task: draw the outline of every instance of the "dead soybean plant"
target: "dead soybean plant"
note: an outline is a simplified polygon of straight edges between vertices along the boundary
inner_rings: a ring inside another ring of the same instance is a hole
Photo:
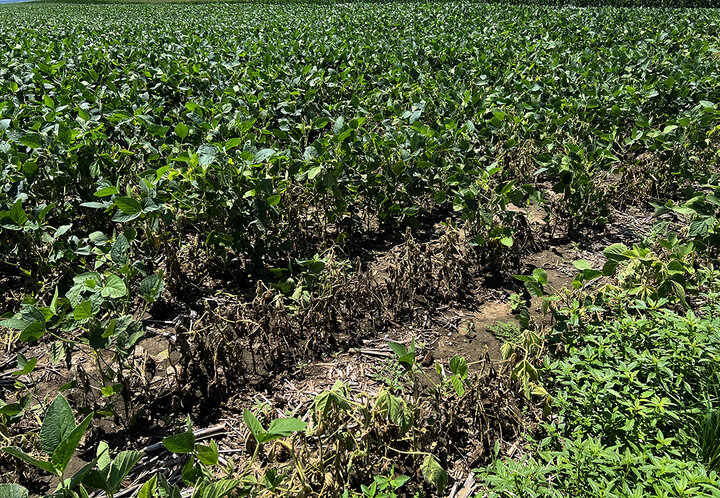
[[[454,357],[448,365],[437,364],[434,372],[424,371],[416,361],[414,345],[390,344],[404,373],[397,383],[383,387],[376,393],[354,391],[339,381],[330,389],[317,395],[308,408],[311,413],[306,431],[295,433],[290,441],[274,442],[261,449],[252,444],[254,475],[245,482],[251,494],[262,494],[263,486],[280,496],[289,496],[299,492],[321,496],[337,496],[345,489],[356,489],[379,475],[408,475],[405,492],[444,493],[451,476],[461,480],[476,466],[486,463],[495,455],[508,453],[517,447],[522,419],[520,408],[524,402],[509,389],[504,376],[498,375],[488,357],[481,361],[478,370],[471,375],[463,357]]]
[[[355,340],[359,331],[381,324],[370,319],[370,311],[381,308],[385,300],[378,290],[378,284],[357,266],[354,274],[349,274],[332,253],[327,259],[325,269],[313,292],[305,298],[291,300],[279,290],[258,282],[253,301],[243,303],[234,297],[224,296],[214,308],[206,304],[205,313],[196,326],[186,337],[178,341],[183,363],[187,365],[184,382],[195,381],[204,390],[222,392],[235,381],[245,379],[247,375],[263,375],[274,369],[292,368],[291,359],[299,357],[306,358],[338,347],[341,343]]]
[[[310,292],[302,293],[299,298],[290,298],[278,289],[258,282],[252,301],[244,302],[233,296],[225,295],[205,300],[205,312],[194,324],[192,329],[178,335],[177,346],[185,366],[180,380],[185,386],[189,381],[195,382],[204,394],[217,396],[235,381],[242,380],[248,375],[263,375],[276,368],[292,368],[289,358],[308,358],[356,341],[368,331],[384,329],[402,319],[411,319],[421,310],[429,311],[431,302],[457,299],[469,283],[473,268],[478,266],[473,251],[468,247],[462,230],[447,222],[444,234],[434,243],[419,243],[414,239],[409,228],[406,232],[404,242],[380,261],[365,270],[359,260],[352,269],[331,250],[325,258],[325,266]]]
[[[473,268],[478,264],[473,252],[467,242],[464,231],[454,226],[449,218],[444,225],[445,231],[439,240],[437,254],[434,262],[437,269],[437,290],[439,297],[446,301],[458,299],[467,285],[472,275]]]
[[[394,316],[417,309],[419,304],[427,305],[438,300],[445,302],[459,299],[481,267],[476,252],[469,246],[465,227],[459,228],[448,219],[443,225],[444,231],[437,241],[429,243],[419,243],[414,239],[410,230],[406,230],[405,241],[399,252],[389,259],[387,267],[387,294],[389,302],[387,308],[394,310]]]

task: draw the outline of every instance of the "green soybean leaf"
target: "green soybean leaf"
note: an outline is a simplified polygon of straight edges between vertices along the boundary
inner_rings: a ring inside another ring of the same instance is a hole
[[[210,484],[205,487],[202,492],[202,498],[222,498],[230,494],[235,488],[239,486],[241,481],[237,479],[224,479]]]
[[[548,284],[547,283],[547,274],[545,270],[541,268],[536,268],[533,272],[533,276],[535,280],[535,281],[542,285]]]
[[[273,149],[269,148],[266,148],[259,151],[255,154],[254,161],[255,163],[259,164],[265,161],[274,155],[277,152]]]
[[[65,145],[69,145],[73,137],[72,131],[70,127],[65,123],[61,123],[58,125],[57,136],[59,142]]]
[[[102,471],[109,469],[109,467],[112,462],[109,449],[109,445],[105,441],[101,441],[98,446],[96,452],[96,456],[98,468]]]
[[[130,215],[139,214],[142,210],[142,206],[139,201],[131,197],[119,197],[114,200],[115,205],[124,213]]]
[[[189,133],[189,129],[187,125],[183,123],[178,123],[175,127],[174,131],[178,136],[179,138],[183,140],[187,137]]]
[[[705,217],[694,221],[690,224],[689,233],[689,237],[697,237],[706,233],[712,228],[715,223],[715,219],[711,217]]]
[[[628,258],[625,254],[628,250],[627,246],[621,243],[617,243],[610,246],[603,250],[604,256],[610,261],[620,262],[619,261],[627,260]]]
[[[315,410],[326,416],[334,405],[342,410],[350,410],[350,405],[346,397],[346,388],[342,381],[337,381],[332,388],[317,395],[314,400],[314,404]]]
[[[157,474],[152,476],[152,478],[145,482],[138,492],[137,497],[135,498],[154,498],[157,486]],[[172,495],[166,495],[169,496],[174,496]]]
[[[63,483],[59,484],[55,492],[58,494],[63,488],[73,490],[77,489],[82,492],[83,490],[78,488],[81,482],[84,482],[88,475],[92,470],[96,463],[96,460],[93,460],[85,465],[79,470],[73,474],[73,476],[69,479],[65,479]],[[84,498],[87,496],[80,495]]]
[[[116,195],[118,192],[117,188],[113,186],[108,186],[103,188],[102,188],[95,192],[94,196],[98,197],[102,197],[107,196]]]
[[[123,280],[119,277],[113,274],[112,274],[107,277],[105,281],[104,286],[101,291],[101,295],[104,297],[108,297],[114,299],[126,296],[128,292],[127,288]]]
[[[426,482],[435,486],[439,493],[443,493],[447,485],[449,477],[447,472],[443,469],[437,461],[432,455],[425,456],[425,458],[421,467],[421,471]]]
[[[322,171],[322,167],[320,166],[315,166],[311,168],[307,171],[307,176],[309,180],[312,180],[318,176]]]
[[[58,394],[46,413],[40,432],[40,446],[46,454],[52,455],[58,446],[75,428],[75,420],[69,404],[62,394]]]
[[[457,375],[464,379],[468,374],[468,368],[466,360],[464,357],[458,356],[456,355],[451,359],[450,364],[450,369],[452,373]]]
[[[12,206],[8,212],[10,218],[15,224],[19,226],[23,226],[27,221],[28,217],[22,206],[21,200],[17,200]]]
[[[39,339],[41,337],[45,334],[46,330],[44,322],[38,320],[31,323],[24,327],[20,334],[19,338],[21,342],[25,342]]]
[[[456,376],[452,376],[450,380],[457,395],[461,397],[463,396],[465,392],[465,388],[463,383],[461,379]]]
[[[107,492],[111,492],[107,480],[107,475],[109,471],[109,466],[105,471],[91,470],[90,471],[83,480],[82,482],[84,486],[100,490]]]
[[[92,305],[91,301],[86,299],[82,302],[74,309],[73,314],[73,318],[76,320],[83,320],[91,318],[93,316],[92,311]]]
[[[376,402],[378,409],[386,414],[391,421],[399,425],[405,408],[405,404],[403,400],[388,391],[385,390],[378,395]]]
[[[28,498],[28,490],[22,486],[15,484],[7,483],[9,484],[0,484],[0,498]]]
[[[127,238],[123,233],[117,236],[111,251],[111,257],[112,261],[118,265],[123,265],[127,262],[128,258],[127,252],[130,246],[130,244]]]
[[[209,446],[203,445],[197,445],[197,456],[201,463],[210,466],[214,466],[218,464],[219,453],[217,446],[214,441],[211,441]]]
[[[147,277],[140,283],[140,291],[142,294],[144,299],[149,302],[154,302],[161,294],[164,288],[164,283],[162,273],[160,270],[158,274],[154,274]]]
[[[584,270],[588,270],[593,269],[591,265],[588,261],[580,259],[582,260],[577,260],[573,262],[573,264],[577,270],[583,271]]]
[[[71,459],[81,439],[85,433],[92,419],[94,414],[91,413],[84,418],[79,425],[72,430],[60,443],[52,453],[52,462],[54,466],[62,472],[64,471]]]
[[[0,326],[15,330],[19,330],[21,331],[29,325],[28,321],[24,320],[20,318],[20,314],[15,315],[17,316],[0,321]]]
[[[198,166],[204,167],[212,164],[216,157],[218,152],[216,147],[212,145],[203,145],[199,147],[197,154],[198,154]]]
[[[37,358],[33,358],[29,361],[23,354],[19,353],[17,355],[18,366],[19,370],[12,372],[12,375],[16,376],[25,375],[32,372],[37,362]]]
[[[402,344],[395,342],[390,341],[389,340],[388,345],[390,348],[396,355],[398,358],[405,356],[408,352],[406,347]]]
[[[243,412],[243,419],[246,425],[258,443],[261,443],[261,437],[267,433],[262,426],[253,413],[249,410],[245,409]]]
[[[18,139],[19,142],[24,145],[31,148],[42,148],[42,140],[39,134],[35,133],[30,133],[28,134],[21,135]]]
[[[99,245],[103,244],[109,240],[109,239],[104,233],[99,231],[91,232],[88,236],[93,243],[97,245]]]
[[[232,138],[225,142],[225,150],[230,150],[237,147],[242,144],[242,140],[239,138]]]
[[[60,475],[60,472],[53,466],[51,462],[36,459],[26,453],[18,447],[12,446],[2,448],[5,452],[30,464],[53,475]]]
[[[119,210],[113,215],[112,221],[119,223],[126,223],[136,219],[140,217],[141,213],[126,214]]]
[[[18,403],[11,403],[9,404],[0,404],[0,414],[10,416],[8,417],[13,417],[23,412],[23,407]]]
[[[123,384],[118,383],[112,385],[104,386],[100,389],[102,396],[106,397],[110,397],[114,395],[118,394],[122,392]]]
[[[86,207],[94,209],[106,209],[110,208],[113,204],[113,203],[108,201],[104,201],[102,202],[84,202],[79,205],[82,207]]]
[[[301,420],[296,418],[278,418],[280,419],[275,419],[271,422],[267,432],[274,435],[281,436],[288,436],[296,432],[302,432],[306,430],[307,424]]]
[[[53,315],[57,314],[57,305],[59,296],[59,292],[58,287],[55,287],[54,293],[49,308]]]
[[[202,472],[200,468],[195,465],[195,457],[191,455],[181,469],[181,478],[183,483],[187,486],[191,486],[196,483],[199,483],[199,487],[193,491],[196,496],[202,493],[206,483],[201,481]]]
[[[166,449],[172,453],[183,454],[194,452],[195,442],[195,437],[192,431],[187,431],[182,433],[164,438],[162,442]]]
[[[127,475],[143,456],[142,452],[131,450],[120,452],[112,462],[107,480],[108,487],[112,493],[119,491],[123,481]]]

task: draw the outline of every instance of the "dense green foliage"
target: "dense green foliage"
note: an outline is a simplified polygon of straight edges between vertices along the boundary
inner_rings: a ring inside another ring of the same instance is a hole
[[[475,0],[476,3],[511,5],[531,5],[565,7],[592,7],[603,6],[624,8],[713,8],[718,6],[715,0],[576,0]],[[306,4],[321,5],[333,5],[350,3],[337,0],[226,0],[222,3],[238,3],[288,5]],[[78,3],[93,4],[144,3],[167,3],[169,0],[33,0],[45,3]],[[437,3],[439,0],[363,0],[361,4],[410,3],[414,4],[423,3]],[[170,3],[218,3],[218,0],[175,0]]]
[[[602,219],[608,197],[636,177],[666,189],[684,175],[701,175],[711,149],[708,135],[718,124],[717,15],[713,12],[549,9],[455,4],[412,6],[349,6],[341,11],[325,7],[175,6],[142,7],[22,6],[2,10],[0,129],[4,167],[0,197],[5,235],[2,248],[40,283],[56,265],[101,266],[118,222],[139,235],[131,244],[145,264],[196,239],[209,258],[252,258],[255,271],[262,259],[286,255],[307,256],[330,241],[354,240],[377,215],[382,223],[415,222],[421,213],[450,207],[472,220],[480,244],[509,243],[514,215],[503,209],[510,200],[519,203],[535,190],[525,184],[548,178],[562,199],[547,206],[551,214],[577,221]]]
[[[559,308],[556,314],[558,321],[545,338],[551,353],[544,356],[537,375],[552,399],[552,418],[542,427],[543,438],[531,446],[533,455],[520,461],[499,460],[479,474],[495,496],[720,496],[718,457],[720,398],[720,276],[715,269],[685,267],[693,277],[681,282],[695,295],[692,309],[678,310],[679,296],[638,298],[637,283],[652,282],[632,260],[628,259],[616,285],[604,286],[586,295],[574,295],[568,306]],[[651,257],[656,264],[673,259],[673,254]],[[692,246],[683,254],[695,256]],[[662,281],[670,281],[674,275],[664,275]],[[615,248],[608,248],[607,255],[617,252]]]

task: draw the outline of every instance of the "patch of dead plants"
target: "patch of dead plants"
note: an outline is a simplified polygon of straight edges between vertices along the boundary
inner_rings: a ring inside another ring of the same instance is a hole
[[[205,310],[191,328],[179,334],[176,346],[181,356],[180,386],[194,381],[204,395],[213,398],[226,392],[235,382],[247,379],[247,375],[264,375],[274,370],[293,368],[299,359],[308,358],[357,343],[362,337],[393,325],[402,320],[411,320],[423,313],[430,314],[434,303],[456,300],[466,294],[480,268],[479,254],[466,243],[464,231],[447,223],[444,234],[434,243],[421,243],[415,240],[408,228],[404,243],[387,253],[375,264],[364,270],[359,260],[352,271],[333,251],[325,259],[325,267],[310,293],[303,298],[290,298],[279,289],[258,282],[252,301],[243,301],[236,296],[222,295],[205,301]]]
[[[358,489],[378,475],[405,475],[411,478],[401,492],[408,497],[419,491],[429,495],[443,492],[451,480],[465,478],[473,468],[488,463],[495,453],[505,454],[519,448],[523,418],[519,410],[525,402],[508,388],[506,379],[494,370],[488,357],[480,362],[479,369],[469,377],[463,360],[456,358],[447,374],[444,366],[437,365],[432,377],[417,367],[413,359],[399,383],[385,386],[376,394],[354,391],[339,381],[329,390],[319,394],[305,409],[304,419],[309,421],[307,431],[295,435],[289,440],[280,440],[258,447],[249,435],[248,456],[254,455],[254,473],[261,484],[264,476],[284,476],[272,491],[281,496],[338,496],[346,489]]]

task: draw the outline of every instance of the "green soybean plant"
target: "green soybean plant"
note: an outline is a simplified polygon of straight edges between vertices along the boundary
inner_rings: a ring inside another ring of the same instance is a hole
[[[172,453],[180,455],[187,455],[188,459],[183,466],[181,474],[182,484],[193,487],[192,498],[221,498],[231,493],[240,483],[240,479],[216,479],[212,468],[218,465],[219,452],[216,444],[212,440],[208,446],[197,442],[188,416],[186,431],[164,438],[162,442],[165,448]],[[150,497],[180,497],[182,489],[179,485],[170,485],[163,474],[157,474],[144,484],[137,496]]]
[[[82,481],[98,460],[96,459],[84,466],[69,478],[65,479],[65,471],[73,456],[81,439],[87,430],[95,414],[90,413],[77,424],[71,408],[67,401],[62,394],[58,394],[46,412],[40,432],[40,446],[43,452],[48,456],[49,460],[37,459],[16,446],[9,446],[2,448],[3,451],[59,478],[60,482],[56,491],[62,496],[74,497],[79,496],[88,496],[82,485]]]

